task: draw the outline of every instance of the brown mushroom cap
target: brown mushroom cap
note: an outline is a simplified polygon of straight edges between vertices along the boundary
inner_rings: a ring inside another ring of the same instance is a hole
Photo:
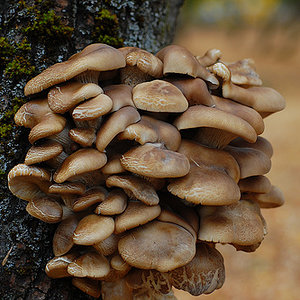
[[[63,151],[63,147],[60,143],[53,141],[49,140],[40,145],[36,146],[32,146],[28,151],[25,158],[25,164],[28,165],[36,164],[53,158],[59,155]]]
[[[80,245],[92,245],[101,241],[105,239],[110,236],[113,232],[115,227],[114,220],[110,217],[99,216],[94,214],[92,214],[83,218],[79,223],[74,232],[73,237],[73,243]]]
[[[152,112],[181,112],[185,111],[188,107],[188,103],[186,99],[182,93],[177,87],[170,83],[166,81],[160,80],[153,80],[153,81],[141,83],[135,86],[132,91],[133,95],[133,101],[135,105],[139,109],[144,110]]]
[[[87,99],[93,98],[103,93],[102,88],[98,85],[94,83],[70,82],[61,86],[57,86],[51,89],[48,94],[48,102],[49,106],[53,112],[63,114],[71,109],[79,103]]]
[[[152,221],[152,222],[137,228],[132,231],[120,240],[118,246],[119,252],[122,258],[129,264],[135,267],[145,269],[155,269],[162,272],[166,272],[182,266],[191,261],[194,256],[196,251],[195,246],[195,239],[187,230],[182,227],[175,224],[157,221]]]
[[[52,245],[53,245],[53,251],[55,256],[60,256],[66,254],[73,246],[74,245],[73,240],[73,234],[78,224],[78,220],[76,216],[72,216],[62,221],[58,226],[55,232]]]
[[[57,184],[59,183],[55,183],[49,186],[49,188],[48,193],[53,194],[62,194],[67,195],[65,194],[72,195],[80,195],[84,194],[85,190],[86,190],[85,185],[79,182],[64,182],[64,183]]]
[[[183,155],[179,153],[172,151],[164,149],[161,144],[155,144],[147,143],[147,144],[134,148],[123,154],[120,160],[123,167],[130,172],[145,176],[157,178],[167,178],[180,177],[186,175],[189,171],[190,165],[188,159]]]
[[[48,193],[48,189],[50,185],[50,172],[45,169],[38,167],[32,166],[28,166],[24,164],[18,164],[9,171],[8,178],[8,186],[11,192],[16,196],[21,199],[29,201],[34,198],[38,198],[43,197]]]
[[[115,234],[118,234],[133,228],[147,223],[151,221],[160,215],[161,209],[159,205],[150,206],[145,204],[141,202],[129,202],[124,212],[120,215],[116,217],[115,222]]]
[[[198,236],[199,240],[204,241],[218,243],[227,243],[231,244],[237,248],[243,250],[241,247],[246,246],[259,246],[266,233],[266,229],[265,222],[260,212],[258,204],[254,202],[246,200],[241,200],[237,203],[226,206],[210,206],[212,207],[205,206],[199,207],[200,221],[200,227]]]
[[[258,176],[253,176],[245,178],[240,180],[238,184],[240,189],[242,193],[267,193],[271,191],[271,187],[272,187],[271,183],[268,178],[262,175],[256,175]]]
[[[222,54],[220,50],[216,49],[210,49],[202,56],[196,56],[196,58],[201,65],[205,67],[211,66],[212,65],[218,61],[221,58]]]
[[[109,158],[107,163],[106,164],[102,169],[101,167],[101,172],[106,175],[111,175],[116,174],[123,173],[126,171],[122,166],[120,160],[120,159],[122,155],[121,154],[117,154],[115,155],[114,155],[110,158]]]
[[[110,269],[109,263],[107,259],[102,255],[96,252],[89,251],[91,252],[86,253],[79,257],[73,262],[69,264],[67,270],[69,274],[75,277],[83,277],[96,278],[98,279],[104,277],[109,273]]]
[[[113,113],[105,123],[101,127],[97,134],[96,139],[96,146],[99,151],[104,151],[107,146],[113,139],[118,134],[123,131],[131,124],[138,122],[140,119],[140,115],[136,109],[132,107],[124,107],[119,110]]]
[[[62,183],[71,177],[77,175],[87,172],[92,171],[99,169],[105,165],[107,161],[106,155],[103,153],[91,148],[84,148],[86,149],[81,149],[68,156],[63,163],[55,173],[54,176],[54,181],[58,183]]]
[[[118,250],[118,243],[122,235],[117,235],[113,233],[110,236],[103,240],[99,241],[99,242],[94,244],[93,246],[99,253],[105,255],[103,256],[108,256],[113,254],[114,253]]]
[[[219,83],[215,76],[209,72],[206,68],[202,66],[194,56],[188,50],[183,47],[176,45],[170,45],[160,50],[156,55],[156,56],[162,60],[164,66],[163,71],[164,75],[172,73],[181,74],[186,74],[195,78],[199,77],[209,82],[210,85],[214,86],[218,86]]]
[[[58,63],[48,68],[28,82],[25,87],[24,92],[26,96],[40,92],[45,89],[56,84],[67,81],[84,72],[89,71],[106,71],[121,68],[125,66],[125,60],[122,54],[116,49],[110,46],[103,44],[91,44],[78,53],[71,56],[66,62]]]
[[[83,147],[91,147],[93,143],[94,143],[96,139],[96,135],[95,130],[94,128],[74,128],[69,131],[69,135],[71,139],[75,142],[79,144]]]
[[[76,254],[72,253],[66,255],[58,257],[55,257],[52,259],[46,264],[45,271],[48,277],[53,278],[58,278],[69,277],[70,275],[67,271],[67,269],[68,265],[74,261],[76,257]]]
[[[127,196],[123,190],[117,189],[110,191],[103,202],[98,205],[95,210],[96,215],[97,214],[106,215],[114,215],[123,213],[126,208],[127,204]]]
[[[128,196],[139,200],[148,205],[157,205],[159,202],[159,198],[155,190],[152,185],[142,178],[131,175],[114,175],[107,178],[106,183],[107,187],[115,186],[123,189]]]
[[[26,207],[26,211],[32,216],[41,220],[47,223],[56,223],[61,221],[63,216],[63,209],[62,207],[56,200],[49,197],[47,197],[37,198],[37,197],[30,200]]]
[[[181,178],[173,179],[168,186],[168,190],[173,194],[194,204],[213,205],[227,205],[237,202],[240,198],[240,191],[237,183],[240,176],[238,164],[232,156],[222,150],[205,147],[195,142],[183,140],[181,146],[178,151],[187,157],[190,161],[191,166],[188,174]]]
[[[197,141],[202,137],[200,142],[205,144],[209,146],[221,148],[229,143],[233,139],[237,136],[239,136],[246,140],[250,142],[255,142],[257,138],[257,135],[253,127],[246,121],[241,118],[227,112],[220,110],[216,108],[209,107],[202,105],[196,105],[190,107],[182,114],[175,120],[173,124],[180,130],[184,129],[206,127],[219,130],[215,133],[213,130],[212,133],[198,136]]]
[[[168,273],[170,282],[175,288],[179,289],[184,290],[195,296],[212,293],[216,289],[221,288],[225,280],[225,274],[224,261],[222,255],[214,248],[204,243],[198,243],[197,246],[196,254],[192,260],[186,265],[171,271]]]

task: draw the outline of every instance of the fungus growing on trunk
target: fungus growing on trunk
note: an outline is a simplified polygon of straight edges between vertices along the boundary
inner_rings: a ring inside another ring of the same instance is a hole
[[[55,257],[46,264],[46,272],[50,278],[73,277],[72,284],[94,298],[101,296],[104,300],[123,299],[175,299],[172,287],[185,290],[193,295],[208,294],[221,287],[225,279],[222,255],[215,248],[215,243],[230,243],[238,250],[252,252],[260,245],[266,233],[266,225],[259,209],[281,206],[284,200],[280,189],[272,185],[264,175],[270,170],[273,151],[270,142],[260,136],[264,130],[263,117],[284,107],[284,98],[275,90],[263,87],[252,60],[248,59],[229,64],[220,62],[221,52],[215,49],[210,50],[203,56],[194,56],[185,48],[174,45],[168,46],[154,55],[144,50],[133,47],[124,47],[119,50],[102,44],[88,46],[65,62],[56,64],[29,81],[25,88],[25,95],[40,93],[38,99],[31,100],[20,108],[15,117],[16,124],[30,128],[29,141],[33,144],[26,155],[25,162],[14,167],[8,174],[8,186],[14,195],[29,202],[26,210],[33,216],[49,223],[60,222],[53,237],[53,250]]]

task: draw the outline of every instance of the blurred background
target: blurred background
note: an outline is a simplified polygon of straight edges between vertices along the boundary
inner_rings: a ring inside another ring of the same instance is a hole
[[[298,90],[300,83],[300,0],[186,0],[182,10],[175,43],[186,47],[195,55],[201,55],[211,48],[218,48],[223,52],[222,61],[230,62],[245,58],[253,58],[256,64],[256,68],[265,86],[275,88],[285,97],[287,104],[286,110],[265,118],[266,129],[262,136],[266,137],[273,145],[274,153],[272,160],[272,168],[267,176],[273,184],[280,187],[284,193],[286,202],[284,206],[278,208],[261,210],[268,224],[268,233],[260,247],[253,253],[237,252],[234,247],[227,245],[219,245],[218,250],[224,255],[226,274],[225,286],[209,295],[194,297],[184,292],[176,291],[176,296],[181,300],[195,299],[232,300],[240,299],[247,300],[300,300],[299,288],[300,284],[300,96]]]

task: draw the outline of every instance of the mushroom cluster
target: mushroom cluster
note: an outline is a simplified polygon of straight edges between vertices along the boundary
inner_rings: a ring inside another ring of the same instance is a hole
[[[285,102],[282,96],[272,88],[263,87],[252,60],[246,59],[231,63],[222,62],[220,50],[213,49],[201,56],[194,56],[185,48],[175,45],[165,47],[155,55],[135,47],[113,48],[104,44],[91,44],[64,62],[53,65],[28,82],[25,88],[25,96],[32,96],[31,100],[22,106],[15,115],[16,124],[30,129],[29,141],[32,145],[26,155],[24,163],[16,165],[8,174],[8,185],[14,195],[29,202],[26,208],[29,214],[47,223],[59,223],[53,238],[54,258],[47,263],[46,272],[50,278],[72,277],[72,283],[87,294],[105,299],[176,299],[171,288],[183,289],[193,295],[208,294],[222,286],[225,278],[223,257],[215,247],[216,243],[231,244],[238,250],[252,252],[260,245],[266,233],[266,224],[259,209],[276,207],[283,204],[283,194],[264,176],[271,168],[272,145],[264,138],[259,136],[264,130],[263,118],[284,108]]]

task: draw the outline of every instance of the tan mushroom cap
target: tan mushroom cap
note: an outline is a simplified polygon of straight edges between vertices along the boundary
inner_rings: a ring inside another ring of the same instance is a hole
[[[160,50],[160,51],[155,55],[162,60],[164,66],[163,71],[164,75],[173,73],[178,74],[185,74],[194,77],[194,78],[199,77],[209,82],[212,87],[216,87],[219,83],[215,76],[209,72],[206,68],[201,65],[198,61],[192,54],[192,53],[185,48],[177,45],[170,45]]]
[[[96,136],[95,129],[93,128],[74,128],[69,131],[69,135],[72,140],[77,143],[83,147],[91,147],[92,145],[96,140]]]
[[[190,165],[188,159],[183,155],[177,152],[164,149],[161,144],[157,144],[147,143],[147,144],[134,148],[130,150],[123,155],[120,160],[123,167],[130,172],[135,173],[139,175],[157,178],[169,178],[180,177],[186,175],[189,171]]]
[[[96,119],[106,114],[111,110],[112,106],[112,101],[108,96],[104,94],[100,94],[100,95],[88,100],[83,103],[79,105],[73,110],[72,115],[73,119],[79,121],[87,121],[91,120]]]
[[[270,191],[266,193],[257,193],[251,192],[243,193],[242,195],[242,199],[245,199],[254,201],[259,204],[260,208],[273,208],[281,206],[284,204],[284,196],[281,190],[277,187],[272,185]]]
[[[204,243],[198,243],[196,253],[193,259],[186,265],[171,271],[168,273],[170,282],[175,288],[189,292],[192,296],[198,296],[202,294],[208,294],[212,293],[216,289],[221,288],[225,280],[225,274],[224,261],[222,255],[214,248]]]
[[[116,154],[109,158],[107,163],[106,164],[101,170],[102,173],[106,175],[111,175],[116,174],[123,173],[126,171],[122,166],[120,160],[120,159],[122,155],[120,154]]]
[[[235,115],[241,118],[250,124],[255,130],[257,134],[258,135],[262,134],[264,130],[265,126],[264,127],[264,122],[260,114],[255,110],[249,107],[233,101],[225,98],[223,98],[216,96],[212,96],[213,99],[217,108],[221,110]]]
[[[111,112],[113,112],[117,111],[123,107],[128,106],[130,106],[135,107],[135,106],[132,100],[132,87],[128,85],[124,84],[120,84],[116,85],[111,85],[104,87],[104,91],[106,95],[110,97],[113,103],[112,107]]]
[[[65,182],[63,183],[55,183],[50,185],[49,188],[48,193],[53,194],[66,194],[71,195],[69,194],[76,195],[83,195],[86,189],[84,184],[79,182]]]
[[[124,107],[119,110],[113,113],[101,127],[97,134],[96,141],[96,146],[99,151],[104,151],[107,146],[113,139],[118,134],[123,131],[131,124],[138,122],[140,119],[140,115],[136,109],[132,107]]]
[[[52,259],[46,264],[45,271],[48,277],[53,278],[60,278],[69,277],[70,275],[67,271],[67,269],[68,265],[74,261],[76,257],[76,254],[72,253],[70,253],[63,256],[55,257]]]
[[[157,205],[159,202],[159,198],[153,186],[144,179],[142,178],[131,175],[114,175],[107,178],[106,183],[107,187],[111,187],[113,186],[118,187],[123,189],[128,196],[132,198],[137,199],[148,205]]]
[[[92,214],[81,219],[73,235],[73,243],[80,245],[92,245],[101,241],[107,238],[113,233],[115,226],[113,218],[104,216],[100,216]]]
[[[107,193],[107,192],[104,187],[99,186],[96,186],[89,189],[82,195],[76,199],[73,203],[72,209],[76,212],[84,210],[92,206],[92,205],[96,204],[105,200]]]
[[[175,224],[157,221],[152,221],[152,222],[137,228],[132,231],[120,240],[118,246],[119,252],[122,258],[129,264],[135,267],[145,269],[155,269],[162,272],[170,271],[178,267],[182,266],[191,261],[194,256],[196,251],[195,246],[196,242],[193,236],[184,228]]]
[[[203,80],[199,78],[185,78],[183,79],[168,79],[168,81],[174,85],[181,90],[181,91],[187,100],[189,104],[189,106],[198,105],[200,104],[208,106],[213,107],[214,105],[215,104],[211,94],[210,94],[207,86],[204,80]]]
[[[99,279],[106,276],[109,273],[110,269],[109,263],[107,259],[102,255],[96,252],[89,251],[76,259],[75,260],[75,261],[69,264],[67,270],[69,274],[75,277],[86,277],[90,278]]]
[[[270,180],[266,177],[262,175],[256,175],[258,176],[253,176],[245,178],[240,180],[238,184],[240,189],[242,193],[260,193],[258,194],[265,193],[269,193],[271,190],[272,185],[271,184]]]
[[[193,204],[214,205],[228,205],[237,202],[240,198],[240,191],[237,183],[239,179],[239,167],[234,158],[224,151],[206,147],[191,141],[184,140],[178,151],[189,158],[191,165],[189,173],[183,177],[171,180],[171,181],[167,188],[170,193]]]
[[[105,165],[107,161],[106,155],[103,153],[91,148],[84,148],[86,149],[81,149],[75,152],[66,158],[63,163],[55,173],[53,178],[56,183],[61,183],[67,180],[72,176],[79,175],[86,172],[93,171],[99,169]]]
[[[124,191],[120,189],[116,189],[111,191],[110,191],[103,202],[98,205],[95,210],[96,215],[97,214],[106,215],[115,215],[123,213],[126,208],[127,204],[127,196],[125,192],[122,192]]]
[[[243,148],[251,148],[262,151],[264,153],[270,158],[273,156],[273,148],[271,144],[266,138],[259,136],[258,135],[256,142],[254,143],[250,143],[240,138],[237,138],[233,140],[230,142],[230,146],[238,147]]]
[[[21,199],[29,201],[34,198],[38,198],[43,197],[48,193],[48,189],[50,185],[50,179],[51,177],[50,172],[45,169],[38,167],[32,166],[28,166],[24,164],[18,164],[11,169],[8,175],[8,186],[11,192],[17,197]]]
[[[49,197],[45,197],[37,198],[38,197],[31,199],[28,203],[26,207],[26,211],[32,216],[41,220],[44,222],[49,223],[57,223],[61,221],[63,216],[63,209],[62,207],[56,200]]]
[[[180,130],[194,128],[208,127],[211,131],[209,133],[198,135],[197,140],[202,143],[209,146],[221,148],[228,144],[233,139],[238,136],[252,143],[256,141],[257,135],[253,127],[246,121],[239,117],[227,112],[214,108],[200,105],[190,107],[174,121],[174,125]]]
[[[106,71],[121,68],[125,66],[125,60],[122,54],[116,49],[110,46],[103,44],[91,44],[78,53],[71,56],[66,62],[58,63],[48,68],[28,82],[25,87],[24,92],[26,96],[36,93],[41,92],[41,91],[59,83],[64,82],[77,76],[86,71]]]
[[[60,143],[53,141],[49,140],[41,144],[42,145],[33,146],[29,149],[27,153],[24,161],[26,165],[30,165],[40,163],[46,161],[55,157],[62,153],[63,149],[63,147]]]
[[[73,234],[79,222],[76,216],[72,216],[68,218],[67,218],[60,223],[57,228],[54,235],[52,244],[53,246],[53,251],[55,256],[60,256],[65,254],[72,248],[74,244],[73,239]]]
[[[70,82],[60,86],[53,87],[49,92],[47,97],[49,106],[53,112],[63,114],[70,110],[74,107],[79,103],[87,99],[93,98],[103,93],[102,88],[98,85],[94,83]]]
[[[223,97],[231,99],[245,105],[249,106],[253,108],[264,116],[282,110],[285,106],[285,101],[283,97],[278,92],[271,88],[267,87],[255,87],[244,88],[234,84],[231,81],[231,74],[229,68],[225,64],[221,63],[217,63],[212,66],[212,71],[223,79],[222,91]]]
[[[66,120],[64,117],[54,113],[49,107],[48,104],[47,99],[35,99],[37,100],[32,100],[22,105],[15,115],[14,119],[16,124],[27,128],[31,128],[28,138],[29,142],[32,144],[38,140],[47,137],[60,133],[65,128],[66,124]]]
[[[113,254],[114,253],[118,250],[118,243],[122,235],[117,235],[113,233],[110,236],[103,240],[102,240],[92,246],[99,252],[99,253],[105,255],[103,256],[108,256]]]
[[[159,205],[150,206],[145,204],[141,202],[134,202],[130,201],[127,206],[127,207],[123,213],[115,218],[115,229],[114,233],[119,234],[130,229],[134,228],[147,223],[151,221],[160,215],[161,209]]]
[[[246,58],[235,62],[233,63],[228,63],[227,65],[231,73],[231,81],[235,84],[239,85],[254,86],[260,86],[262,85],[262,81],[257,73],[256,73],[254,60],[250,58]]]
[[[200,227],[198,236],[199,240],[204,241],[218,243],[226,243],[231,244],[238,249],[243,250],[242,246],[250,246],[259,245],[262,241],[266,232],[265,221],[260,212],[260,209],[257,203],[246,200],[240,200],[239,202],[231,205],[214,207],[203,206],[199,208],[200,220]]]
[[[196,56],[196,58],[201,65],[205,67],[211,66],[212,65],[218,61],[221,58],[222,54],[220,50],[218,49],[210,49],[202,56]]]
[[[227,146],[223,149],[231,154],[235,159],[239,165],[240,169],[240,177],[241,179],[252,176],[261,175],[265,174],[269,172],[271,168],[271,161],[269,157],[263,152],[259,150],[252,148],[244,148],[231,146]]]
[[[95,298],[99,298],[101,295],[101,287],[100,282],[101,281],[88,278],[82,278],[74,277],[72,280],[72,284],[79,289],[85,293]]]
[[[166,81],[160,80],[153,80],[153,81],[141,83],[135,86],[132,91],[133,97],[133,101],[135,105],[139,109],[144,110],[152,112],[167,112],[174,113],[181,112],[185,111],[188,107],[188,103],[186,99],[182,93],[177,87],[170,83]]]

